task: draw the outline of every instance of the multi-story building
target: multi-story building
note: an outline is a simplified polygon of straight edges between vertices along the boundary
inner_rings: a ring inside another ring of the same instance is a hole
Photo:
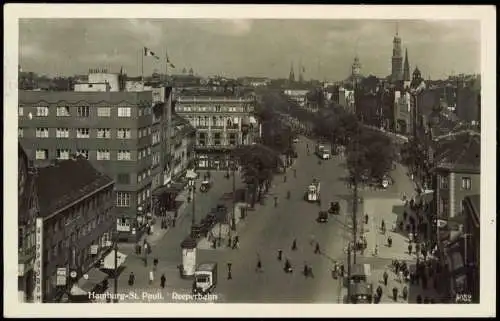
[[[310,91],[309,89],[301,88],[295,88],[291,87],[293,88],[288,88],[284,90],[284,94],[291,100],[298,104],[301,107],[306,107],[307,103],[307,95]]]
[[[66,296],[70,297],[81,293],[82,289],[89,292],[100,286],[104,286],[107,275],[94,266],[110,250],[112,235],[116,228],[115,219],[113,208],[115,199],[114,192],[114,182],[110,177],[97,170],[82,156],[78,156],[65,160],[54,160],[52,164],[37,169],[36,181],[39,205],[39,215],[36,220],[36,238],[35,279],[34,302],[52,302],[60,300]]]
[[[115,180],[117,214],[118,218],[117,227],[123,237],[132,240],[138,237],[146,221],[146,217],[152,214],[151,197],[153,189],[166,183],[169,177],[169,172],[167,152],[164,128],[168,118],[167,106],[171,106],[170,88],[154,88],[150,91],[132,92],[45,92],[19,91],[19,140],[34,152],[32,156],[35,165],[46,163],[54,159],[67,160],[73,152],[82,155],[98,168]]]
[[[195,163],[196,129],[185,119],[175,114],[172,117],[172,134],[171,138],[172,152],[172,178],[175,180],[183,175],[189,168],[194,167]]]
[[[450,134],[441,138],[435,142],[433,162],[434,162],[435,190],[434,200],[436,202],[437,217],[442,220],[448,220],[456,216],[462,212],[462,202],[466,196],[474,195],[480,193],[480,154],[481,142],[480,133],[468,130]]]
[[[480,277],[479,273],[480,267],[480,254],[481,250],[480,245],[480,195],[473,195],[464,197],[463,206],[465,219],[463,239],[466,244],[464,244],[464,265],[466,268],[465,273],[466,279],[464,292],[472,294],[472,303],[480,303]]]
[[[228,167],[230,157],[229,152],[235,147],[239,145],[248,145],[253,143],[259,134],[259,127],[256,120],[252,115],[255,107],[255,98],[252,96],[248,97],[222,96],[198,96],[192,95],[188,96],[182,95],[177,98],[175,109],[176,113],[187,120],[197,130],[196,137],[196,147],[197,168],[223,169]]]
[[[33,272],[35,253],[35,225],[38,214],[38,197],[35,180],[36,180],[36,168],[33,167],[25,151],[19,143],[18,145],[18,290],[20,302],[29,302],[33,300],[34,280],[34,276]]]

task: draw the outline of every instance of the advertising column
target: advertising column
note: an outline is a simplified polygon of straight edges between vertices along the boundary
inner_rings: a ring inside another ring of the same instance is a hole
[[[36,221],[35,244],[35,252],[34,271],[35,283],[33,295],[33,303],[43,303],[43,242],[43,218],[37,218]]]

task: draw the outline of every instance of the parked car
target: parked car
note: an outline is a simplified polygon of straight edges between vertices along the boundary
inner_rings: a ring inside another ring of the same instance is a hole
[[[328,221],[328,212],[326,211],[320,211],[318,214],[317,222],[320,223],[327,223]]]

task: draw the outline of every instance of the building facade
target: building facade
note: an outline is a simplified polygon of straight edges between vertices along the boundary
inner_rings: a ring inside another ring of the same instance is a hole
[[[197,164],[197,168],[209,169],[226,169],[229,163],[230,151],[239,145],[248,145],[253,143],[259,134],[259,126],[256,120],[252,115],[255,107],[255,100],[254,96],[248,97],[220,96],[184,96],[180,95],[177,99],[175,107],[176,114],[186,119],[196,130],[196,145],[195,145]]]
[[[154,188],[163,184],[168,178],[167,154],[166,141],[160,138],[167,135],[162,131],[167,120],[165,108],[171,104],[169,88],[159,88],[156,96],[154,91],[134,92],[43,92],[19,91],[19,140],[34,152],[32,156],[35,165],[42,165],[56,159],[62,160],[67,159],[74,153],[82,155],[96,167],[104,172],[115,180],[118,227],[124,238],[134,239],[145,224],[147,216],[151,215],[151,193]],[[159,103],[163,100],[167,103]]]
[[[36,287],[34,297],[36,302],[52,302],[61,300],[65,295],[74,295],[73,285],[86,283],[85,275],[100,276],[100,280],[91,279],[96,282],[95,286],[105,281],[106,275],[93,266],[110,250],[113,233],[116,229],[115,217],[113,209],[115,200],[114,191],[114,181],[108,176],[98,171],[82,155],[67,160],[53,161],[51,165],[38,168],[36,182],[40,207],[36,225],[37,257],[38,262],[35,263]]]
[[[464,261],[466,269],[466,280],[463,292],[472,294],[472,303],[480,303],[480,254],[481,250],[480,245],[480,195],[473,195],[464,197],[463,206],[465,219],[464,230],[464,241],[467,242],[464,246]]]
[[[462,202],[466,196],[480,194],[480,134],[470,131],[463,131],[444,137],[437,141],[433,159],[435,167],[433,171],[436,178],[435,199],[437,203],[437,218],[444,220],[448,220],[455,217],[463,211]]]
[[[33,167],[25,151],[19,143],[18,145],[18,292],[20,302],[30,302],[33,300],[34,282],[34,276],[33,271],[35,255],[35,230],[36,218],[38,215],[38,195],[36,187],[36,168]]]
[[[173,115],[172,120],[172,134],[171,138],[172,150],[172,177],[175,180],[183,176],[188,169],[192,168],[196,165],[195,163],[196,129],[185,119],[177,115]]]

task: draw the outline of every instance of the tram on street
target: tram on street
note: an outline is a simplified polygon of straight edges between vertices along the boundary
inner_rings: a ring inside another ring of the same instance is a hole
[[[308,202],[319,202],[320,200],[320,186],[321,188],[320,182],[315,179],[314,179],[312,183],[308,186],[305,197]]]

